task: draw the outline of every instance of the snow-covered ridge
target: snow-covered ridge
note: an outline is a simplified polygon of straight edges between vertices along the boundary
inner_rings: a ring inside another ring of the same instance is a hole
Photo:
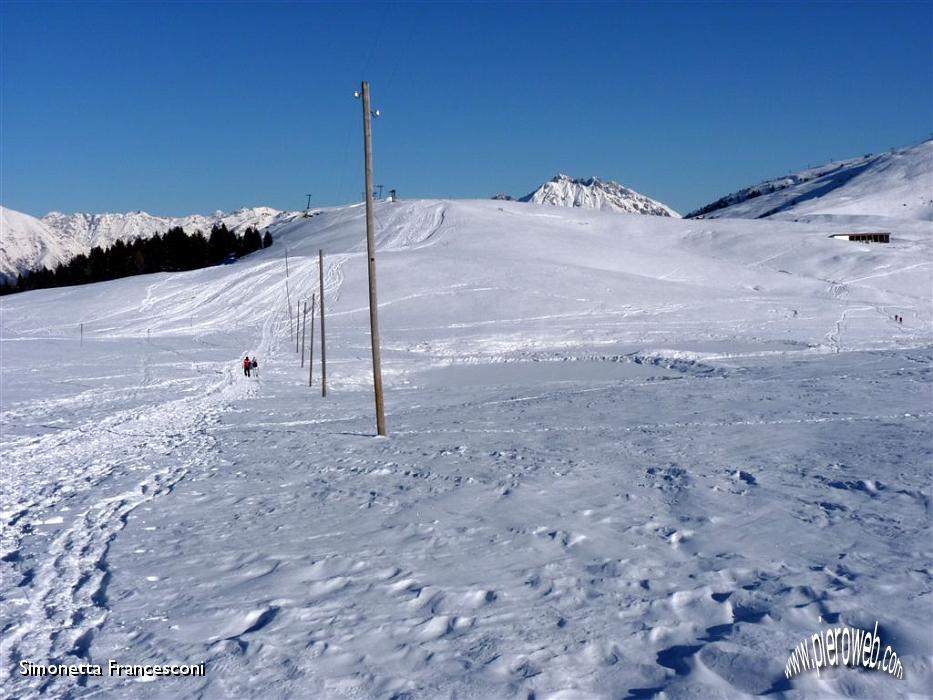
[[[0,206],[0,277],[14,278],[21,272],[46,266],[55,266],[60,261],[71,259],[81,251],[73,239],[61,237],[43,221],[29,215]]]
[[[778,215],[789,216],[817,214],[869,215],[933,221],[933,140],[928,140],[913,146],[876,155],[869,154],[808,169],[734,192],[688,214],[686,218],[764,218]]]
[[[87,247],[108,246],[119,240],[129,241],[138,238],[146,238],[178,226],[189,232],[200,230],[207,233],[213,225],[224,223],[231,231],[240,232],[249,227],[264,229],[293,219],[298,213],[281,211],[268,207],[243,208],[229,213],[218,211],[211,215],[192,215],[181,217],[168,217],[156,216],[140,211],[124,213],[104,213],[100,214],[76,213],[67,215],[57,212],[48,213],[42,220],[50,229]]]
[[[53,267],[97,246],[107,248],[119,240],[127,242],[141,238],[148,238],[179,226],[189,233],[199,230],[206,233],[216,224],[224,224],[232,231],[239,233],[250,227],[275,230],[279,226],[300,216],[302,212],[289,212],[261,206],[241,209],[228,213],[217,211],[211,215],[192,215],[181,217],[155,216],[142,211],[123,213],[104,213],[100,214],[51,212],[40,219],[2,207],[2,225],[0,247],[0,275],[8,277],[43,267]]]
[[[538,188],[520,199],[519,201],[558,206],[574,207],[680,218],[680,214],[664,204],[632,190],[614,181],[604,181],[597,177],[582,179],[575,179],[563,174],[559,174]]]

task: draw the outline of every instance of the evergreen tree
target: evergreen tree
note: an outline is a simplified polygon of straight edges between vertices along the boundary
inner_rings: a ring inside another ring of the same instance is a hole
[[[230,252],[227,248],[227,240],[219,226],[214,225],[211,230],[208,242],[208,260],[210,264],[218,264],[224,261]]]
[[[208,246],[208,241],[199,230],[195,234],[189,237],[189,259],[187,269],[197,269],[209,265]]]
[[[221,231],[226,243],[227,256],[233,255],[236,256],[238,252],[239,242],[235,233],[227,229],[225,223],[221,223]]]
[[[71,273],[72,284],[82,284],[91,281],[89,271],[89,264],[88,257],[82,253],[73,258],[69,266]]]
[[[248,227],[240,238],[222,223],[212,227],[209,237],[205,237],[199,230],[189,236],[181,227],[174,227],[162,235],[157,234],[147,239],[137,239],[129,243],[119,240],[106,249],[96,246],[86,254],[78,254],[66,264],[60,263],[53,269],[43,268],[18,275],[17,279],[0,279],[0,295],[33,289],[64,286],[109,280],[132,275],[164,271],[190,270],[218,264],[272,245],[272,235],[267,231],[263,237],[256,227]]]
[[[262,246],[262,242],[257,229],[251,227],[246,229],[246,230],[241,241],[241,255],[246,255],[260,249]]]
[[[186,269],[186,263],[188,238],[181,227],[174,227],[167,232],[163,239],[163,254],[161,257],[163,270],[173,271]]]
[[[103,250],[99,245],[92,248],[88,257],[88,280],[92,282],[105,279],[107,270],[106,257]]]
[[[129,259],[128,248],[125,242],[121,240],[118,240],[106,251],[107,255],[108,279],[120,278],[129,274],[127,267],[127,260]]]
[[[138,248],[132,252],[131,258],[130,256],[129,274],[133,275],[138,274],[142,274],[146,268],[146,262],[142,249]]]
[[[55,276],[56,286],[66,286],[70,284],[70,268],[61,262],[55,267]]]

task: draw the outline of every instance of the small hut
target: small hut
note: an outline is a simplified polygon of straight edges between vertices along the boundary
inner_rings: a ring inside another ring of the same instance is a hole
[[[830,238],[855,242],[874,243],[890,243],[890,232],[852,232],[850,233],[844,233],[832,234]]]

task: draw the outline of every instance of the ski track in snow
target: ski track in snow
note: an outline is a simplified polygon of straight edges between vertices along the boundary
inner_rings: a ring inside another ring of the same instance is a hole
[[[4,457],[30,466],[36,471],[51,471],[60,463],[70,472],[37,493],[29,491],[12,504],[4,503],[5,510],[13,515],[5,524],[3,535],[3,561],[17,562],[21,539],[35,529],[35,513],[53,509],[65,499],[96,488],[116,471],[148,474],[128,490],[90,503],[83,512],[70,516],[68,525],[52,539],[44,563],[24,575],[24,582],[34,582],[27,600],[13,602],[21,619],[15,629],[4,634],[2,683],[10,683],[10,672],[23,659],[64,660],[74,656],[85,660],[94,634],[107,617],[107,587],[110,577],[106,556],[111,542],[124,527],[129,514],[142,505],[167,493],[193,469],[199,468],[208,458],[214,443],[207,428],[217,420],[218,408],[202,397],[170,402],[139,411],[121,413],[103,425],[91,425],[16,445],[4,445]],[[36,688],[41,693],[59,694],[79,679],[52,679]],[[235,395],[214,386],[213,392],[230,400]],[[166,466],[149,471],[155,454]],[[172,416],[168,430],[159,430],[167,415]],[[235,394],[245,394],[227,378],[221,384],[238,389]],[[133,427],[149,426],[145,432],[133,432]],[[107,455],[121,455],[119,461],[108,459]]]
[[[291,306],[318,291],[317,248],[324,248],[330,398],[323,402],[296,360],[280,248],[274,247],[231,266],[4,298],[3,457],[16,471],[4,476],[1,603],[3,688],[12,697],[192,697],[555,698],[924,696],[933,677],[930,635],[929,453],[931,338],[925,264],[899,264],[929,248],[911,223],[884,274],[870,251],[842,256],[821,230],[775,222],[703,222],[658,221],[495,203],[414,202],[377,210],[384,362],[390,439],[373,440],[362,209],[357,207],[283,225],[276,246],[289,245]],[[878,618],[909,672],[903,683],[850,670],[783,681],[783,665],[792,646],[821,627],[820,620],[866,625]],[[76,663],[206,662],[208,677],[140,683],[132,679],[21,678],[17,661]],[[247,381],[237,369],[244,352],[260,358],[259,378]],[[564,242],[583,218],[594,250]],[[76,350],[75,323],[85,322],[85,346]],[[630,237],[620,257],[617,225]],[[782,227],[801,239],[789,248]],[[657,258],[652,237],[666,237]]]
[[[3,444],[4,458],[30,467],[34,478],[18,482],[26,490],[4,489],[2,508],[5,522],[0,547],[0,559],[6,562],[18,561],[21,539],[34,528],[33,512],[53,509],[65,499],[98,486],[116,472],[149,472],[144,479],[128,490],[92,503],[52,540],[45,561],[35,570],[28,570],[20,585],[36,582],[27,599],[13,602],[24,607],[19,624],[4,637],[0,683],[10,683],[12,671],[22,659],[46,659],[64,663],[74,657],[86,662],[95,633],[107,619],[107,586],[111,577],[107,561],[108,548],[134,510],[170,492],[189,473],[210,463],[215,441],[209,433],[227,403],[255,396],[256,386],[237,382],[233,369],[225,367],[220,380],[208,379],[197,396],[117,413],[99,422],[90,421],[76,428]],[[57,695],[68,693],[74,685],[84,685],[86,678],[50,678],[33,689],[39,693]],[[263,321],[259,354],[272,354],[274,312]],[[47,475],[63,462],[72,469],[59,480],[49,481]],[[91,389],[79,397],[84,402],[100,401],[102,392]],[[168,464],[160,469],[150,470],[153,453],[165,458]],[[151,383],[146,357],[142,361],[142,388]],[[152,284],[139,310],[147,313],[152,307]],[[118,462],[99,455],[122,454]],[[184,354],[167,347],[166,351],[184,358]],[[44,484],[37,494],[35,484]]]

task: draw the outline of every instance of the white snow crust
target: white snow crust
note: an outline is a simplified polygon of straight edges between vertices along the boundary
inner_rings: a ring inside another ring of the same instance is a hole
[[[376,204],[379,304],[389,437],[374,439],[363,207],[339,208],[281,225],[273,246],[224,266],[13,295],[0,298],[0,454],[3,464],[0,494],[0,685],[15,698],[550,698],[928,697],[933,679],[933,539],[930,534],[933,229],[927,221],[828,216],[813,221],[687,220],[510,202],[434,200]],[[905,680],[847,668],[784,680],[784,662],[800,640],[835,623],[871,628],[875,621],[906,667]],[[320,397],[319,346],[310,389],[292,338],[296,301],[317,292],[317,249],[324,249],[328,398]],[[112,658],[124,663],[206,663],[205,678],[36,678],[19,676],[16,663],[103,663]],[[827,238],[836,230],[891,230],[890,245],[849,243]],[[259,358],[259,377],[244,378],[239,364],[246,352]]]

